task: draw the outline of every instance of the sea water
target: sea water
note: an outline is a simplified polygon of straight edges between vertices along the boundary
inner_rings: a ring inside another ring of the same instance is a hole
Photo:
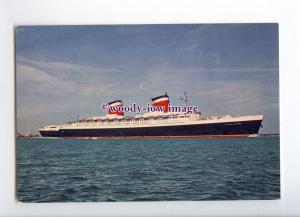
[[[280,191],[279,136],[270,136],[266,137],[233,139],[102,139],[94,140],[30,138],[17,138],[16,143],[16,157],[17,197],[19,201],[28,202],[105,201],[168,201],[183,200],[187,201],[212,200],[231,200],[280,199]]]

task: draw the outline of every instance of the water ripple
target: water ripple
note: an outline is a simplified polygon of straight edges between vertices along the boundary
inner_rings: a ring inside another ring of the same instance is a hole
[[[180,200],[205,200],[276,199],[280,198],[279,144],[279,137],[263,137],[247,139],[155,139],[97,140],[29,139],[25,138],[17,139],[17,195],[19,200],[25,202],[53,202],[76,201],[150,201],[165,200],[169,201]]]

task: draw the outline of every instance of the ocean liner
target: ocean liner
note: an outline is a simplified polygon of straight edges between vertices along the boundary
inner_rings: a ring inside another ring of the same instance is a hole
[[[169,97],[166,92],[164,95],[152,98],[152,106],[164,108],[161,111],[149,112],[133,117],[126,117],[123,112],[118,109],[111,109],[123,106],[122,100],[118,100],[108,103],[109,107],[106,116],[95,117],[84,119],[78,119],[77,121],[65,123],[60,125],[51,125],[38,129],[42,137],[83,138],[93,139],[100,138],[222,138],[227,137],[231,138],[252,137],[257,137],[263,119],[263,115],[251,115],[241,116],[221,115],[203,117],[200,112],[173,112],[169,111]],[[187,95],[183,99],[187,103]]]

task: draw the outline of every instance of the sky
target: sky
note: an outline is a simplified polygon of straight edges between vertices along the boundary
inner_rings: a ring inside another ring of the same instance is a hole
[[[57,124],[77,119],[78,115],[82,118],[105,115],[100,105],[120,98],[126,106],[134,103],[143,106],[151,102],[150,98],[168,93],[172,105],[183,105],[179,98],[187,91],[189,105],[197,106],[203,115],[215,114],[220,115],[227,114],[236,115],[261,114],[265,116],[261,133],[279,133],[279,72],[278,43],[278,25],[272,23],[264,24],[185,24],[151,25],[108,25],[86,26],[19,26],[16,30],[16,88],[17,132],[35,132],[44,125]]]

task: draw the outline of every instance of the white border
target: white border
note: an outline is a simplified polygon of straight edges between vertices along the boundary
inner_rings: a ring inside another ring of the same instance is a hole
[[[297,135],[299,128],[299,119],[298,115],[300,102],[299,91],[300,78],[299,58],[300,39],[298,7],[297,0],[286,0],[279,3],[275,0],[199,0],[195,1],[187,0],[183,1],[169,0],[92,0],[88,1],[80,0],[69,1],[65,0],[0,0],[0,121],[0,216],[117,216],[283,216],[300,215],[300,206],[298,206],[300,193],[300,141]],[[32,204],[20,203],[15,201],[15,160],[14,137],[14,25],[51,24],[124,24],[160,23],[230,23],[277,22],[280,21],[280,71],[281,149],[281,163],[282,199],[271,201],[251,201],[159,202],[102,203],[60,203]],[[280,20],[278,16],[280,11]]]

